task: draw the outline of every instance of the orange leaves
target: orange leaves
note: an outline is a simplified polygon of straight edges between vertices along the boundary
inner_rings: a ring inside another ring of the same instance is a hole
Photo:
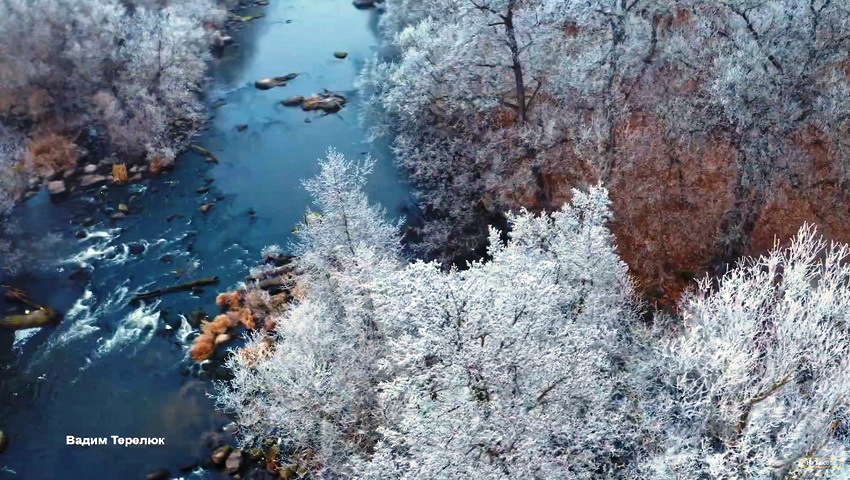
[[[237,309],[241,307],[241,296],[239,291],[232,291],[219,294],[216,298],[216,303],[219,307],[219,308],[231,310]]]
[[[113,164],[112,167],[113,182],[118,183],[124,183],[128,181],[129,177],[127,169],[126,164]]]
[[[57,172],[75,167],[80,154],[78,147],[67,137],[53,133],[37,134],[28,142],[25,161],[28,167],[40,175],[47,177],[51,176]]]
[[[190,356],[194,361],[199,362],[210,358],[214,352],[215,348],[215,335],[206,333],[196,337],[190,350]]]

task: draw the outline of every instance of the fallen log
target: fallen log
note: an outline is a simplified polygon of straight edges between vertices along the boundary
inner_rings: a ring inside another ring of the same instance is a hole
[[[191,290],[194,288],[219,283],[219,277],[208,277],[180,284],[162,288],[135,295],[131,300],[131,303],[135,303],[139,301],[158,297],[170,293],[181,291]]]
[[[196,144],[191,144],[190,147],[205,157],[209,161],[218,164],[219,162],[217,157],[211,152],[207,149]]]
[[[12,315],[0,318],[0,328],[11,330],[17,330],[56,325],[61,319],[61,315],[55,310],[48,307],[42,307],[26,314]]]

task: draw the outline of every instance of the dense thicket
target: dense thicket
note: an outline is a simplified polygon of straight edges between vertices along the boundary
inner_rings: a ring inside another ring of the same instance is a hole
[[[354,164],[332,152],[322,164],[322,174],[308,184],[318,207],[299,228],[300,298],[279,316],[277,336],[258,335],[229,361],[236,379],[218,387],[220,405],[235,415],[246,444],[260,445],[273,437],[281,440],[283,468],[327,478],[699,478],[722,479],[827,478],[831,472],[800,466],[803,457],[842,457],[848,453],[850,270],[846,264],[850,247],[825,244],[809,226],[802,229],[790,247],[741,263],[718,281],[704,280],[680,305],[680,317],[657,317],[649,328],[640,317],[631,282],[606,226],[611,214],[605,188],[573,191],[573,201],[552,214],[510,216],[511,232],[506,243],[491,229],[488,261],[471,263],[466,270],[443,271],[438,263],[406,262],[399,254],[397,229],[385,222],[381,211],[368,203],[362,191],[368,166]]]
[[[776,234],[787,239],[802,221],[818,221],[832,237],[850,240],[846,216],[834,214],[850,197],[847,185],[850,25],[850,9],[846,2],[777,0],[681,1],[653,0],[478,0],[419,2],[387,0],[382,24],[396,55],[370,65],[364,73],[364,87],[374,95],[367,116],[395,139],[395,152],[419,188],[424,209],[433,220],[423,227],[424,250],[441,253],[444,261],[467,251],[486,235],[486,215],[523,207],[553,210],[569,199],[572,186],[586,187],[602,180],[611,189],[616,221],[614,228],[627,260],[645,287],[659,290],[668,300],[677,296],[693,275],[717,261],[732,261],[745,252],[765,252]]]
[[[105,160],[120,163],[150,162],[159,166],[168,165],[205,117],[200,97],[209,53],[209,38],[216,23],[223,21],[225,12],[212,0],[190,1],[52,0],[19,1],[3,0],[0,4],[0,30],[4,33],[0,46],[0,218],[6,214],[11,203],[21,192],[17,183],[36,176],[48,179],[74,167],[79,158],[88,153],[94,162]],[[11,254],[6,251],[2,258],[9,260]]]

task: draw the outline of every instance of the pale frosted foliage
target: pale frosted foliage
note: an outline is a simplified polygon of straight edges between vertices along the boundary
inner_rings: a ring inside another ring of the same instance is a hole
[[[627,417],[626,384],[612,357],[625,354],[622,335],[629,329],[635,313],[629,307],[631,291],[625,268],[614,253],[611,238],[604,225],[609,215],[606,192],[599,187],[586,194],[575,191],[573,205],[549,216],[536,217],[527,213],[512,218],[514,228],[507,246],[502,244],[496,231],[491,231],[490,261],[473,263],[468,270],[444,273],[434,264],[416,263],[383,282],[376,305],[387,328],[389,352],[382,364],[391,379],[381,385],[381,399],[389,422],[381,431],[384,437],[371,463],[361,463],[359,474],[366,478],[587,478],[610,471],[609,458],[623,454],[624,446],[634,440],[634,429]]]
[[[380,254],[390,257],[397,255],[399,251],[398,227],[402,224],[390,225],[384,219],[385,211],[377,206],[370,205],[364,189],[374,164],[370,157],[358,163],[348,160],[339,152],[329,148],[326,158],[319,161],[320,173],[303,185],[311,193],[317,212],[307,212],[304,222],[299,226],[294,251],[301,263],[321,271],[338,269],[353,257],[355,250],[372,247]]]
[[[804,227],[788,248],[776,248],[769,255],[743,262],[714,284],[707,279],[701,282],[697,291],[683,302],[684,334],[660,347],[659,368],[668,393],[648,405],[669,434],[666,454],[649,461],[652,471],[669,473],[657,478],[681,478],[680,475],[698,467],[711,478],[812,478],[817,470],[797,468],[800,457],[847,457],[848,409],[850,409],[850,266],[846,265],[850,248],[845,245],[828,245],[815,234],[813,227]],[[688,452],[695,462],[679,461]],[[668,442],[677,435],[687,440]]]
[[[29,116],[43,127],[68,131],[92,127],[107,131],[111,153],[169,160],[204,116],[198,97],[204,79],[209,43],[203,23],[221,18],[220,11],[211,1],[178,1],[160,5],[134,5],[117,0],[38,0],[31,2],[8,0],[0,3],[0,28],[4,33],[4,40],[0,46],[0,105],[15,105],[15,111]]]
[[[850,44],[850,3],[825,0],[800,1],[792,0],[729,0],[721,2],[689,0],[682,5],[689,8],[692,18],[675,29],[665,47],[666,54],[700,83],[704,95],[694,95],[688,102],[699,105],[696,118],[689,117],[690,126],[682,129],[717,130],[718,123],[729,124],[735,129],[748,156],[748,165],[753,173],[762,175],[799,160],[787,143],[789,135],[811,125],[831,140],[831,145],[846,154],[846,144],[841,139],[849,127],[847,113],[850,108],[850,98],[846,94],[850,82],[842,66],[847,61]],[[704,115],[705,104],[721,110],[722,116]]]
[[[13,246],[8,236],[10,227],[7,222],[7,218],[24,185],[23,178],[23,173],[20,168],[22,159],[21,139],[8,131],[0,125],[0,270],[15,271],[24,259],[21,251]]]
[[[400,266],[398,229],[383,219],[383,211],[369,204],[363,190],[372,161],[354,164],[335,151],[329,151],[327,158],[320,162],[321,172],[305,184],[313,196],[317,212],[308,212],[306,222],[299,227],[294,251],[298,253],[299,285],[308,291],[306,299],[286,312],[278,321],[277,338],[269,357],[258,364],[246,363],[238,354],[229,361],[236,376],[230,386],[220,385],[219,404],[237,415],[246,443],[273,436],[282,438],[290,452],[301,454],[309,451],[315,474],[331,478],[348,473],[348,457],[363,454],[371,449],[375,441],[378,418],[374,388],[382,334],[372,298],[373,284]],[[248,348],[265,349],[265,340],[258,336],[251,341]]]

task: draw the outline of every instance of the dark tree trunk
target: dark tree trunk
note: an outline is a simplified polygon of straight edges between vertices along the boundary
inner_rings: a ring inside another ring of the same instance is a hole
[[[517,104],[519,121],[522,123],[527,123],[527,112],[526,93],[523,75],[523,68],[520,59],[520,51],[516,36],[513,20],[514,9],[516,8],[516,0],[510,0],[508,3],[507,13],[503,17],[508,46],[511,52],[512,63],[511,67],[514,75],[516,100]]]

